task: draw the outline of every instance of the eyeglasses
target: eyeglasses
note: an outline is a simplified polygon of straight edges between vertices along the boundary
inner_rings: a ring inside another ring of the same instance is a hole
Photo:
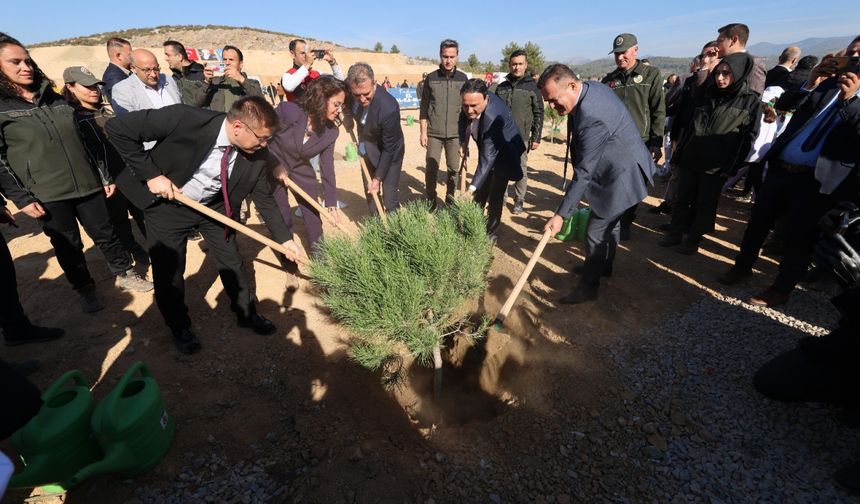
[[[152,68],[143,68],[136,65],[133,66],[145,74],[155,73],[159,73],[160,71],[160,66],[156,66]]]
[[[238,121],[240,122],[255,136],[258,141],[262,143],[266,143],[270,142],[274,135],[265,136],[261,136],[256,133],[248,124],[243,121]]]
[[[339,102],[333,102],[332,105],[336,108],[340,110],[344,110],[346,105],[342,102],[338,103]]]

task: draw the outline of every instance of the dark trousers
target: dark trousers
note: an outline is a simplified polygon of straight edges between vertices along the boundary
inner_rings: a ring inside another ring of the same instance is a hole
[[[760,162],[751,162],[744,165],[748,168],[745,179],[744,187],[742,192],[745,194],[753,193],[758,194],[762,184],[764,163]]]
[[[381,201],[386,212],[391,212],[396,211],[399,207],[399,184],[402,168],[402,166],[390,166],[389,169],[381,183],[382,189]],[[366,198],[368,202],[370,214],[375,216],[377,212],[375,204],[371,195],[366,194]],[[369,160],[365,158],[367,167],[370,174],[371,178],[375,177],[376,169]]]
[[[251,297],[250,285],[244,269],[243,259],[239,252],[234,233],[225,240],[225,226],[188,208],[172,202],[162,202],[146,209],[147,235],[148,249],[151,260],[156,303],[168,326],[173,330],[187,329],[192,325],[184,299],[184,277],[186,258],[187,235],[191,229],[197,228],[206,242],[209,252],[215,259],[222,284],[231,304],[231,308],[240,319],[255,314],[255,307]],[[223,214],[223,202],[208,205]]]
[[[130,213],[141,234],[145,237],[146,235],[145,220],[143,211],[131,204],[125,196],[117,189],[112,197],[106,199],[107,207],[110,219],[118,238],[125,249],[130,252],[143,248],[136,241],[133,235],[131,224],[128,218]]]
[[[446,194],[446,201],[450,201],[456,191],[459,180],[459,140],[457,137],[451,138],[439,138],[430,136],[428,142],[426,156],[425,179],[427,198],[434,204],[437,196],[437,184],[439,167],[443,149],[445,153],[447,171]]]
[[[742,270],[750,270],[758,258],[761,248],[771,229],[779,218],[785,217],[790,224],[790,231],[784,235],[785,243],[784,256],[779,265],[779,272],[772,286],[783,292],[791,291],[794,287],[805,275],[818,234],[818,222],[827,208],[827,203],[818,194],[820,185],[815,179],[812,171],[804,173],[790,173],[776,166],[772,166],[756,198],[741,244],[740,251],[735,260],[735,267]]]
[[[500,225],[506,189],[509,181],[505,178],[496,176],[495,170],[491,170],[481,187],[477,189],[474,195],[474,202],[482,208],[487,205],[487,233],[493,236]]]
[[[307,249],[313,253],[316,244],[322,236],[323,231],[321,217],[313,207],[297,195],[296,199],[302,214],[308,239]],[[309,166],[302,166],[296,169],[290,170],[289,175],[290,179],[312,198],[316,198],[318,193],[318,186],[316,174]],[[286,189],[279,181],[273,193],[274,198],[286,225],[292,230],[293,222],[289,199]]]
[[[104,195],[101,191],[90,196],[46,203],[42,203],[47,215],[38,221],[50,240],[59,263],[67,278],[76,290],[94,284],[87,267],[78,225],[78,221],[103,254],[113,274],[125,273],[131,266],[131,258],[129,253],[121,244],[110,221]]]
[[[688,235],[687,241],[699,242],[703,235],[713,231],[721,190],[725,180],[721,175],[697,172],[682,168],[679,180],[678,193],[672,214],[670,233],[677,236],[687,231]]]
[[[601,276],[607,271],[611,270],[616,253],[617,245],[620,240],[620,223],[624,213],[608,217],[599,216],[592,209],[586,230],[585,259],[582,283],[595,287],[599,286]]]
[[[29,326],[29,321],[25,314],[21,305],[17,289],[17,279],[12,256],[6,242],[5,237],[0,237],[0,297],[3,301],[0,304],[0,326],[6,335],[16,332],[22,328]]]

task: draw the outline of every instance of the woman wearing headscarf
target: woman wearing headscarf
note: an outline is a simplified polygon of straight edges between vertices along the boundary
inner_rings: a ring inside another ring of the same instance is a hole
[[[712,72],[713,80],[707,90],[694,105],[692,122],[679,142],[673,158],[680,168],[680,174],[678,198],[673,213],[669,232],[659,244],[666,247],[677,246],[678,252],[689,255],[695,254],[704,234],[713,232],[721,189],[726,180],[744,163],[752,143],[758,134],[761,116],[761,103],[759,95],[749,89],[747,79],[754,66],[753,60],[747,53],[737,53],[725,57]]]

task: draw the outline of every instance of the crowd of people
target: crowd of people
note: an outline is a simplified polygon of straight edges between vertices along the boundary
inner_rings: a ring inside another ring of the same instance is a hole
[[[444,152],[445,203],[465,194],[487,210],[487,233],[497,236],[508,191],[512,190],[512,214],[526,212],[529,153],[541,147],[545,104],[567,118],[567,151],[574,173],[544,230],[557,233],[585,199],[590,209],[583,264],[571,271],[582,278],[559,302],[574,305],[599,299],[600,278],[610,276],[619,242],[629,239],[637,210],[660,171],[668,177],[664,201],[650,211],[672,215],[660,244],[691,256],[714,229],[721,194],[743,178],[755,202],[734,264],[718,281],[728,286],[747,280],[771,229],[784,242],[779,272],[772,286],[749,301],[769,308],[783,304],[808,271],[815,252],[822,270],[835,271],[846,291],[839,302],[844,318],[825,345],[807,343],[757,374],[756,386],[768,396],[791,400],[850,401],[843,384],[860,381],[843,352],[856,356],[857,315],[860,260],[857,253],[860,143],[859,36],[837,54],[818,59],[787,47],[772,70],[745,50],[750,30],[742,23],[724,25],[693,60],[687,74],[662,77],[659,70],[640,58],[637,36],[624,32],[611,41],[616,68],[598,81],[581,79],[568,65],[552,64],[537,75],[523,50],[509,55],[509,72],[498,85],[458,70],[459,43],[447,38],[439,46],[440,67],[419,81],[420,147],[425,149],[425,194],[430,210],[437,208],[437,184]],[[201,350],[184,297],[186,240],[203,236],[240,327],[264,335],[276,333],[275,325],[255,310],[254,295],[232,230],[176,201],[179,193],[236,220],[250,198],[274,238],[290,252],[281,262],[291,264],[314,252],[324,230],[315,203],[295,195],[307,232],[302,241],[293,238],[289,182],[315,199],[321,192],[324,209],[335,222],[345,218],[339,208],[333,150],[341,125],[358,131],[358,149],[372,177],[366,188],[370,213],[376,212],[370,197],[381,194],[385,212],[396,212],[405,148],[398,104],[367,63],[355,63],[344,76],[331,49],[317,50],[298,38],[288,44],[292,62],[277,85],[262,86],[244,72],[244,53],[233,44],[223,47],[223,74],[189,59],[182,42],[164,41],[165,73],[154,53],[114,37],[105,44],[109,63],[101,79],[80,65],[66,68],[60,88],[40,70],[20,41],[0,33],[0,192],[25,215],[36,220],[50,241],[63,272],[88,314],[103,309],[83,254],[79,223],[99,248],[120,288],[153,294],[178,351],[190,355]],[[62,338],[64,330],[32,325],[18,302],[14,264],[4,238],[0,252],[3,335],[8,346]],[[477,167],[466,185],[465,160],[470,157],[470,139],[475,142]],[[14,224],[16,217],[5,205],[1,221]],[[322,59],[331,69],[330,76],[313,68]],[[135,239],[132,220],[146,243]]]

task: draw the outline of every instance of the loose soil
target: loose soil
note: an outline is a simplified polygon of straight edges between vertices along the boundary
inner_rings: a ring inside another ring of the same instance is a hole
[[[177,354],[151,294],[128,293],[116,288],[101,255],[86,238],[86,255],[106,309],[94,315],[83,314],[58,265],[48,241],[32,219],[17,213],[20,229],[3,229],[14,257],[23,305],[35,323],[65,327],[67,336],[55,343],[2,349],[4,360],[40,359],[43,368],[31,378],[43,389],[67,369],[80,369],[95,384],[94,395],[103,397],[132,363],[141,359],[151,366],[177,427],[175,442],[164,460],[149,474],[129,482],[113,476],[95,477],[71,491],[65,502],[99,504],[131,501],[141,487],[172,487],[179,472],[197,455],[213,453],[234,462],[253,460],[261,446],[279,461],[268,469],[271,477],[287,485],[287,491],[273,502],[483,502],[490,493],[518,502],[565,494],[552,433],[569,432],[598,415],[608,419],[628,396],[606,350],[634,339],[668,315],[680,311],[716,285],[714,279],[731,264],[750,206],[723,197],[717,231],[703,242],[702,253],[690,258],[657,246],[660,225],[668,219],[645,211],[661,201],[651,196],[641,206],[631,240],[621,244],[612,277],[603,281],[599,301],[577,306],[560,305],[557,301],[577,280],[567,271],[582,260],[582,245],[550,241],[504,328],[474,342],[457,341],[446,351],[445,392],[439,401],[432,401],[432,371],[405,363],[404,382],[391,390],[381,386],[379,375],[364,370],[347,358],[348,333],[330,318],[310,283],[303,278],[296,293],[285,289],[289,279],[270,250],[242,236],[239,243],[257,287],[258,311],[278,325],[277,335],[264,337],[237,328],[213,261],[201,249],[201,242],[189,242],[185,297],[204,350],[192,357]],[[525,213],[513,217],[509,199],[485,293],[472,307],[472,313],[494,317],[525,265],[561,195],[564,145],[545,141],[530,157],[529,193]],[[367,215],[358,163],[343,160],[348,135],[341,133],[337,147],[338,197],[348,203],[345,213],[356,222]],[[406,127],[406,117],[418,111],[402,111],[407,150],[401,182],[401,200],[419,199],[424,191],[424,150],[418,145],[418,126]],[[764,288],[775,271],[773,260],[765,259],[752,283]],[[21,503],[31,492],[11,491],[2,504]],[[265,233],[265,228],[252,213],[250,226]],[[663,195],[663,186],[651,188],[651,195]],[[297,218],[296,233],[303,237],[302,220]],[[0,446],[11,454],[9,441]]]

